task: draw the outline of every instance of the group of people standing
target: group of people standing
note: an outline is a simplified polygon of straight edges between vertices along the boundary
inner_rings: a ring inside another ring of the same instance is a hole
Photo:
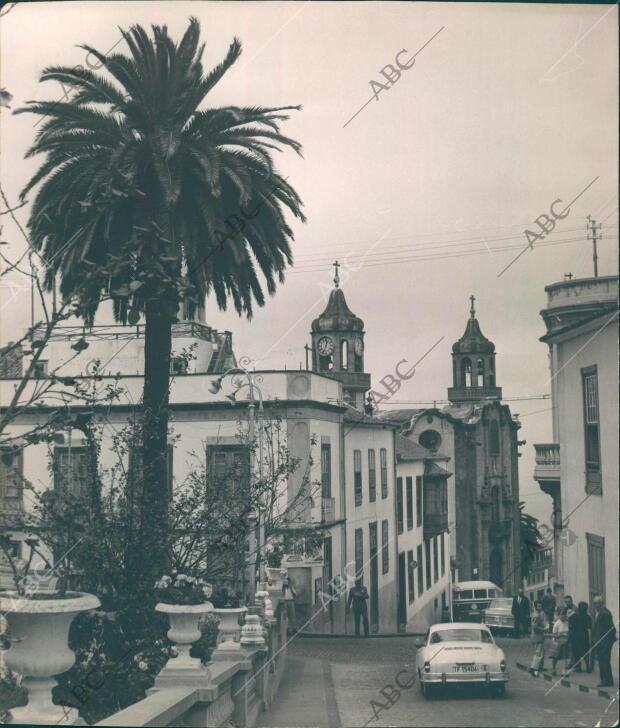
[[[529,601],[521,589],[513,599],[512,611],[515,625],[515,636],[519,636],[529,630],[534,648],[534,653],[529,670],[533,676],[544,670],[545,655],[551,659],[552,674],[556,676],[556,668],[558,661],[565,660],[565,673],[586,671],[592,672],[595,657],[599,664],[600,680],[598,687],[614,686],[611,666],[611,651],[616,639],[616,631],[611,613],[605,606],[602,597],[598,596],[593,599],[594,619],[588,612],[588,604],[582,601],[575,605],[571,596],[564,596],[562,605],[558,606],[551,589],[547,589],[545,596],[534,604],[534,613],[530,616]]]

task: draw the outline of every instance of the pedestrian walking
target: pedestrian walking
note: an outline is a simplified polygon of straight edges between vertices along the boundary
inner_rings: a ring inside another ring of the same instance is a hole
[[[282,592],[282,596],[286,606],[288,625],[288,633],[293,634],[296,630],[295,599],[297,595],[293,580],[286,571],[283,581]]]
[[[514,620],[514,636],[518,638],[523,634],[527,634],[529,630],[530,604],[528,598],[524,596],[523,589],[519,589],[517,595],[513,598],[512,609],[512,613]]]
[[[353,606],[353,610],[355,625],[355,633],[356,637],[360,637],[360,620],[363,620],[364,636],[368,638],[369,630],[369,625],[367,603],[369,596],[368,592],[361,578],[357,578],[355,585],[349,592],[347,603],[347,608]]]
[[[555,595],[553,593],[551,588],[548,588],[545,594],[542,599],[542,607],[549,622],[550,623],[554,623],[556,619],[556,613],[557,607]]]
[[[563,609],[568,619],[574,614],[576,613],[576,609],[571,595],[566,595],[563,599]]]
[[[558,610],[557,617],[552,630],[552,640],[549,646],[549,654],[552,664],[552,675],[556,676],[556,665],[559,660],[565,660],[564,674],[568,667],[567,663],[569,659],[569,625],[568,620],[563,610]]]
[[[616,630],[611,612],[605,607],[603,598],[600,596],[596,596],[593,602],[595,613],[594,622],[592,632],[592,648],[595,652],[599,664],[600,684],[596,687],[611,687],[614,683],[610,660],[612,647],[616,640]]]
[[[549,625],[545,615],[542,609],[542,603],[539,601],[535,601],[535,612],[531,622],[531,641],[534,646],[534,654],[528,671],[537,678],[539,671],[544,671],[544,665],[545,649],[544,642],[546,633]]]
[[[568,619],[569,629],[569,641],[571,656],[570,667],[575,669],[576,672],[581,672],[581,665],[582,661],[587,672],[592,672],[592,660],[590,654],[590,632],[592,628],[592,620],[588,612],[588,603],[581,601],[578,605],[576,613],[572,614]]]

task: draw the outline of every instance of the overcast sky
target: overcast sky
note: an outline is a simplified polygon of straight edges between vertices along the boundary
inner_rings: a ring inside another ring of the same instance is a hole
[[[617,6],[567,5],[373,2],[80,2],[19,4],[1,19],[1,83],[13,96],[13,110],[29,99],[61,99],[63,91],[58,83],[38,84],[39,72],[49,64],[84,65],[86,53],[75,46],[85,42],[105,52],[119,41],[118,25],[165,24],[179,38],[192,14],[199,18],[206,43],[205,66],[219,63],[235,35],[241,40],[244,54],[208,97],[209,105],[301,105],[283,131],[303,143],[304,159],[289,151],[278,157],[279,169],[304,199],[307,225],[295,223],[295,266],[275,295],[249,324],[207,302],[207,322],[214,327],[233,331],[236,355],[256,359],[256,368],[298,368],[312,319],[325,307],[324,292],[332,277],[331,260],[348,260],[348,280],[342,285],[350,307],[366,322],[366,370],[373,374],[374,389],[403,357],[412,363],[444,336],[388,406],[403,406],[402,401],[444,399],[451,382],[451,344],[463,334],[473,293],[480,326],[497,348],[497,378],[506,398],[549,394],[547,347],[537,340],[545,331],[539,312],[546,302],[544,288],[570,272],[577,277],[592,276],[592,254],[584,232],[588,213],[604,224],[598,269],[602,275],[617,272],[617,86]],[[548,517],[551,502],[533,482],[533,443],[551,441],[550,401],[542,399],[509,403],[522,418],[521,493],[532,514]],[[2,184],[12,204],[39,161],[22,159],[34,138],[36,117],[15,116],[1,109]],[[591,183],[552,232],[498,276],[527,242],[523,232],[559,198],[566,206]],[[14,337],[29,321],[28,295],[22,292],[0,312],[3,342]],[[387,83],[379,71],[398,57],[403,65],[421,48],[413,66],[374,99],[370,81]],[[19,250],[19,232],[5,214],[2,238]],[[16,214],[26,222],[27,206]]]

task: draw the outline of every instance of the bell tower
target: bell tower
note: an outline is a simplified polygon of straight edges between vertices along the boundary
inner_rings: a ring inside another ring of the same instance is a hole
[[[350,310],[340,287],[339,270],[340,264],[335,260],[334,287],[330,294],[326,309],[311,323],[312,351],[312,370],[341,381],[343,385],[343,396],[346,402],[360,410],[364,409],[364,395],[370,388],[370,375],[364,372],[364,322]]]
[[[484,400],[501,400],[502,396],[501,388],[496,386],[495,347],[493,343],[484,337],[477,320],[474,306],[475,298],[472,294],[470,298],[471,303],[469,319],[463,336],[452,346],[453,372],[453,386],[448,389],[448,398],[451,403],[472,403]]]

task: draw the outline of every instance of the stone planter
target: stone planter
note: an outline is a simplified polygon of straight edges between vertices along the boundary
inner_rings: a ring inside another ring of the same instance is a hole
[[[266,571],[269,583],[273,586],[282,585],[283,577],[282,569],[278,568],[266,567]]]
[[[215,609],[214,614],[220,619],[217,645],[212,655],[212,660],[218,660],[237,659],[244,655],[239,643],[241,628],[239,624],[239,617],[247,613],[247,607],[241,607],[239,608],[225,608]]]
[[[4,661],[7,667],[23,676],[22,684],[28,691],[28,705],[11,710],[11,722],[31,724],[72,724],[78,717],[77,710],[52,704],[52,688],[57,684],[53,677],[70,669],[75,661],[75,656],[68,646],[68,636],[71,623],[77,614],[100,606],[100,600],[94,595],[78,592],[68,592],[65,598],[41,600],[21,598],[16,592],[5,592],[0,595],[0,611],[4,613],[7,621],[11,645],[4,655]]]
[[[156,678],[154,687],[158,689],[172,685],[187,684],[191,683],[202,687],[210,677],[209,671],[202,665],[200,659],[190,657],[191,645],[201,637],[199,626],[200,618],[206,614],[213,611],[213,606],[209,601],[196,605],[179,605],[160,603],[156,605],[155,610],[168,615],[170,623],[170,628],[166,635],[174,643],[178,651],[178,656],[170,659]]]

